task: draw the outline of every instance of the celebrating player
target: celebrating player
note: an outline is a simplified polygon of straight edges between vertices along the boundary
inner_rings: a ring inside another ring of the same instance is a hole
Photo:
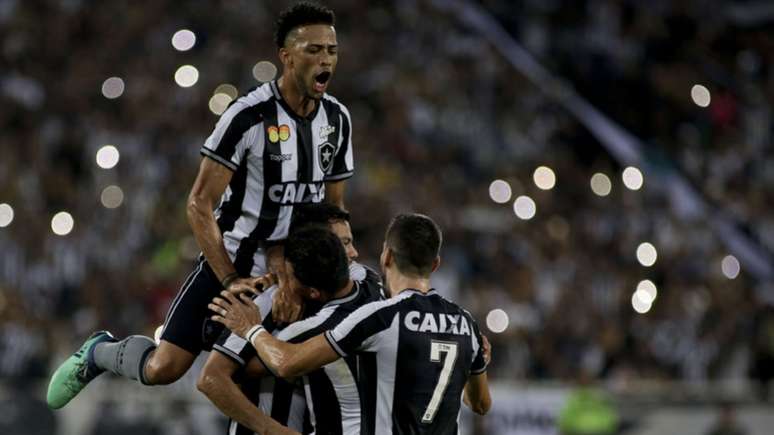
[[[185,374],[201,351],[209,348],[223,327],[209,320],[207,305],[221,288],[234,293],[255,290],[256,279],[248,277],[265,274],[267,262],[270,269],[281,269],[281,253],[274,245],[286,237],[294,204],[326,201],[343,206],[344,180],[353,175],[353,153],[350,116],[346,108],[325,92],[336,68],[338,47],[332,10],[314,4],[300,3],[283,12],[278,21],[276,36],[283,73],[278,80],[267,83],[237,100],[225,111],[201,150],[204,157],[188,200],[187,216],[203,255],[175,298],[166,317],[159,346],[149,337],[133,335],[118,341],[105,331],[95,332],[77,352],[62,364],[51,378],[47,398],[50,408],[62,408],[91,381],[106,370],[148,385],[171,383]]]
[[[228,432],[241,435],[259,430],[262,417],[246,402],[247,398],[267,415],[281,424],[299,432],[310,426],[307,418],[306,405],[303,391],[294,384],[270,376],[254,379],[264,373],[263,366],[258,362],[254,348],[242,338],[226,330],[214,346],[200,375],[197,386],[222,412],[233,419]],[[358,282],[366,279],[366,268],[356,263],[357,255],[349,223],[349,214],[331,203],[297,205],[294,211],[290,229],[290,235],[309,225],[325,226],[337,236],[343,247],[349,262],[350,278]],[[264,328],[276,335],[283,331],[282,324],[276,321],[271,310],[273,297],[277,287],[273,286],[253,300],[260,310]],[[311,300],[305,311],[311,315],[315,314],[314,305],[319,305],[319,300]],[[370,280],[379,279],[374,272],[370,272]],[[241,383],[242,389],[237,385],[237,381]]]
[[[363,432],[381,434],[456,433],[461,396],[474,412],[481,414],[487,413],[491,403],[485,369],[489,358],[488,344],[482,337],[475,321],[467,311],[441,297],[429,285],[430,276],[440,263],[441,231],[431,219],[423,215],[412,214],[397,216],[389,226],[380,259],[391,298],[361,307],[332,329],[298,344],[283,342],[268,334],[260,324],[260,316],[253,304],[244,303],[225,291],[214,302],[215,319],[250,341],[266,366],[282,377],[296,377],[342,358],[360,354],[359,371]]]

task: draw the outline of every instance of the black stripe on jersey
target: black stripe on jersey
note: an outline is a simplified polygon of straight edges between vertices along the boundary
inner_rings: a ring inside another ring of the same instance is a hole
[[[315,434],[342,434],[342,421],[340,405],[332,383],[328,377],[324,372],[324,368],[312,372],[307,375],[313,402],[316,423]]]
[[[365,352],[358,355],[359,360],[357,373],[359,378],[357,382],[361,403],[361,435],[372,435],[376,426],[377,386],[377,354],[374,352]]]
[[[225,165],[233,170],[236,169],[231,161],[231,158],[235,152],[237,144],[241,141],[244,135],[250,128],[263,121],[261,114],[261,105],[251,106],[241,110],[234,117],[221,138],[220,142],[214,147],[214,154],[226,160],[231,165]],[[220,163],[225,163],[219,160]]]
[[[281,378],[275,378],[275,382],[273,392],[273,396],[271,412],[271,418],[285,425],[287,425],[290,413],[293,395],[295,387],[294,385]]]
[[[337,343],[326,332],[325,336],[332,348],[342,356],[347,356],[342,349],[353,349],[363,342],[369,337],[389,328],[395,316],[401,310],[401,305],[406,299],[392,305],[388,305],[378,309],[359,322],[357,328],[355,328],[345,337]]]
[[[264,186],[262,203],[257,225],[249,235],[242,240],[236,254],[234,265],[237,271],[243,276],[249,275],[253,265],[253,259],[256,252],[260,247],[260,241],[265,240],[273,233],[277,224],[281,205],[272,201],[269,195],[269,187],[282,181],[282,161],[275,161],[268,156],[281,154],[281,141],[271,142],[269,133],[264,132],[264,152],[262,158],[263,166]],[[260,105],[265,105],[262,111],[264,120],[264,130],[277,125],[278,121],[277,107],[274,99],[270,99]]]
[[[338,150],[331,172],[331,174],[342,174],[347,173],[346,162],[346,154],[350,145],[349,140],[351,125],[350,127],[350,122],[345,112],[340,110],[340,118],[342,126],[342,141],[341,146]]]
[[[243,159],[233,176],[229,184],[231,191],[231,195],[229,199],[220,205],[220,215],[217,222],[222,234],[229,231],[233,230],[235,224],[242,212],[241,208],[245,196],[248,170],[247,159]]]
[[[314,182],[314,153],[318,150],[314,149],[312,133],[311,121],[305,119],[296,121],[298,135],[296,143],[297,143],[298,175],[298,182]]]

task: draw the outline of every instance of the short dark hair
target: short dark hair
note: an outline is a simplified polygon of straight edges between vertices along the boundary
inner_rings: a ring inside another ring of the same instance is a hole
[[[285,260],[292,264],[296,278],[305,286],[315,288],[331,296],[346,285],[349,278],[349,271],[348,260],[343,246],[338,237],[325,227],[317,225],[305,227],[290,235],[286,242],[284,250]]]
[[[411,214],[401,214],[395,217],[388,227],[385,238],[387,246],[391,250],[399,270],[404,274],[424,277],[430,275],[435,260],[439,254],[442,241],[442,235],[440,227],[429,217],[421,214],[415,213]]]
[[[311,203],[295,205],[293,208],[289,232],[291,234],[308,225],[317,225],[326,226],[336,222],[350,222],[350,214],[333,204],[326,202],[320,203]]]
[[[330,9],[317,3],[312,2],[302,1],[281,12],[276,24],[275,41],[279,49],[283,48],[288,34],[296,28],[302,26],[317,24],[335,25],[335,13]]]

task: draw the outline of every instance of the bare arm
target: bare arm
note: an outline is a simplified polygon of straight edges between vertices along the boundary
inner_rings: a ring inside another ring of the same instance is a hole
[[[201,160],[199,171],[187,201],[187,216],[196,240],[209,264],[221,283],[228,276],[236,277],[236,270],[225,248],[222,235],[215,218],[213,210],[231,180],[233,173],[230,169],[209,158],[205,157]],[[251,291],[255,293],[255,281],[248,279],[233,279],[228,289],[233,292]]]
[[[474,412],[480,415],[484,415],[491,409],[491,399],[486,372],[480,374],[470,376],[464,390],[464,403]]]
[[[287,435],[298,433],[280,424],[262,412],[246,397],[239,387],[233,380],[233,375],[239,367],[236,363],[218,352],[212,352],[209,357],[203,369],[197,382],[198,389],[226,415],[246,426],[256,433]]]
[[[342,210],[346,210],[344,203],[345,180],[340,181],[333,181],[325,183],[325,201],[335,205],[342,209]]]
[[[322,334],[314,337],[302,343],[296,344],[284,342],[274,337],[259,326],[262,320],[257,306],[244,294],[236,296],[226,291],[222,291],[220,297],[216,297],[208,306],[216,314],[211,317],[214,321],[221,323],[234,333],[249,340],[266,366],[279,377],[286,378],[292,378],[302,375],[338,359],[339,355],[334,350]]]

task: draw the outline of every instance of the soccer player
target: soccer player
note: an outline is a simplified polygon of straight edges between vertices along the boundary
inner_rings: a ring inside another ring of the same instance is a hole
[[[308,420],[303,390],[284,380],[268,376],[254,380],[257,375],[262,375],[264,371],[257,358],[253,347],[242,338],[226,330],[214,346],[200,375],[197,386],[222,412],[233,419],[229,425],[229,434],[238,435],[254,433],[238,421],[250,422],[253,428],[260,427],[255,421],[257,416],[245,401],[249,400],[263,412],[281,424],[302,433]],[[358,253],[354,246],[348,213],[331,204],[304,204],[295,208],[290,229],[290,235],[309,225],[325,226],[339,238],[348,259],[350,278],[358,282],[366,279],[367,268],[356,263]],[[253,300],[261,312],[262,325],[270,332],[276,335],[283,331],[282,324],[276,321],[271,313],[272,299],[277,287],[273,286]],[[306,306],[308,312],[316,313],[313,307],[316,300]],[[378,277],[375,272],[370,272],[370,280]],[[243,383],[241,390],[237,382]]]
[[[281,248],[274,246],[286,237],[294,204],[327,201],[343,207],[344,181],[354,173],[350,114],[344,106],[325,92],[336,68],[338,47],[332,10],[310,3],[300,3],[281,13],[277,25],[276,40],[283,69],[280,79],[265,84],[234,102],[223,114],[201,150],[203,158],[188,200],[187,213],[194,234],[203,254],[171,305],[165,320],[159,346],[149,337],[133,335],[118,341],[105,331],[96,332],[52,375],[46,400],[51,408],[62,408],[93,379],[105,370],[150,385],[172,383],[186,373],[199,353],[209,348],[223,327],[209,320],[207,305],[221,288],[235,293],[255,290],[257,276],[265,274],[267,262],[270,269],[281,271]]]
[[[250,341],[267,367],[284,378],[299,376],[343,358],[359,355],[360,398],[362,413],[362,433],[391,434],[456,434],[461,396],[475,413],[486,414],[491,405],[486,373],[489,351],[475,321],[467,311],[441,297],[429,285],[430,276],[440,263],[441,231],[429,217],[416,214],[398,215],[389,226],[380,260],[391,296],[388,300],[371,303],[358,309],[332,329],[300,343],[286,343],[268,334],[260,324],[260,315],[253,305],[244,303],[225,291],[213,302],[214,319]]]
[[[334,234],[324,227],[310,227],[290,234],[285,246],[285,265],[290,288],[302,295],[303,299],[325,303],[318,313],[306,319],[293,323],[277,334],[277,339],[298,344],[335,326],[359,307],[382,298],[381,280],[377,272],[367,269],[365,279],[356,282],[349,278],[346,255],[341,244]],[[303,380],[310,417],[316,434],[358,434],[361,429],[360,394],[357,383],[359,362],[355,354],[306,373]],[[239,398],[229,410],[229,415],[256,432],[264,433],[266,417],[245,398]],[[236,297],[225,291],[234,303],[248,303],[259,312],[246,295]]]

